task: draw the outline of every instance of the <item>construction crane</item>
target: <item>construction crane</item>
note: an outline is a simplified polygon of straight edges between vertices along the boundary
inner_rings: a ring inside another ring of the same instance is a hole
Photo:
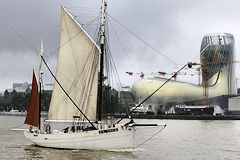
[[[223,62],[217,62],[219,61],[220,53],[218,50],[221,44],[221,40],[222,40],[219,36],[218,43],[216,46],[213,57],[213,61],[216,60],[215,62],[208,62],[207,60],[208,54],[211,52],[204,52],[207,48],[207,47],[202,51],[200,52],[204,54],[203,57],[204,55],[203,63],[195,63],[189,62],[188,65],[189,68],[192,68],[193,65],[198,65],[202,66],[203,86],[203,90],[204,104],[207,106],[209,106],[209,101],[208,103],[209,95],[209,87],[208,80],[209,76],[208,65],[211,65],[211,70],[213,70],[215,71],[217,67],[213,68],[214,66],[213,67],[214,63],[216,65],[223,64]],[[218,56],[217,53],[217,51],[218,52]]]
[[[140,79],[143,79],[145,75],[150,75],[159,76],[163,76],[170,75],[170,76],[174,75],[174,80],[177,80],[177,75],[188,75],[193,76],[197,75],[199,76],[198,81],[198,85],[200,85],[200,77],[201,73],[200,68],[199,66],[196,70],[198,72],[192,73],[188,73],[185,71],[186,72],[182,71],[184,72],[178,72],[176,75],[176,72],[165,72],[161,71],[148,73],[140,72],[134,73],[136,72],[126,72],[126,74],[128,74],[130,76],[138,76],[142,78]]]

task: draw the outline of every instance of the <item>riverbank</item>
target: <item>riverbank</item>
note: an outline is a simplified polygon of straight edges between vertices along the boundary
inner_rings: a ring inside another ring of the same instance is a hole
[[[27,114],[27,112],[0,112],[0,115],[2,115],[5,116],[3,115],[10,116],[26,116]],[[48,112],[46,112],[42,111],[41,114],[41,116],[46,117],[48,114]]]
[[[240,115],[219,115],[215,116],[211,115],[180,115],[174,114],[156,115],[152,115],[138,114],[134,114],[133,113],[132,118],[137,119],[166,119],[191,120],[240,120]],[[26,116],[27,112],[19,112],[15,113],[7,112],[0,112],[0,115],[5,116],[3,115],[10,116]],[[127,117],[125,114],[111,114],[109,115],[103,115],[103,117],[108,117],[108,116],[116,118],[120,118]],[[46,117],[47,117],[48,112],[41,112],[41,116]]]
[[[161,115],[146,115],[136,114],[131,116],[133,117],[131,118],[138,119],[171,119],[188,120],[240,120],[240,115],[219,115],[215,116],[211,115],[179,115],[175,114]],[[119,118],[126,117],[126,115],[116,114],[112,115],[108,115],[115,118]]]

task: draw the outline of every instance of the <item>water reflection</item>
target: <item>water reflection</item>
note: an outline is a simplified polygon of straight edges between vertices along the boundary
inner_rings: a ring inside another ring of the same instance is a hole
[[[136,159],[136,157],[131,153],[133,152],[126,152],[108,151],[104,151],[98,150],[100,151],[84,150],[70,150],[58,149],[44,148],[32,145],[29,145],[24,147],[24,159],[54,159],[73,160],[85,159],[88,160],[102,160],[106,159],[111,160],[120,159],[124,160],[131,159]]]
[[[29,146],[25,146],[24,149],[24,158],[27,159],[43,159],[42,154],[41,148],[40,150],[38,147],[31,145]]]

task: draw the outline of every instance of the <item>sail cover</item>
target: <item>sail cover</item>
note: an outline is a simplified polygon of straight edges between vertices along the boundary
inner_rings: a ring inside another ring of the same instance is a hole
[[[34,70],[33,72],[32,87],[32,88],[31,92],[29,105],[26,118],[24,123],[27,124],[32,125],[38,127],[39,119],[39,97],[38,86]]]
[[[59,54],[57,67],[56,74],[56,78],[66,91],[87,117],[91,120],[96,120],[97,97],[98,83],[98,57],[99,51],[98,47],[85,31],[66,9],[62,7],[61,16],[61,34]],[[74,116],[78,116],[83,117],[76,107],[73,104],[55,81],[53,90],[48,117],[49,120],[72,120]]]

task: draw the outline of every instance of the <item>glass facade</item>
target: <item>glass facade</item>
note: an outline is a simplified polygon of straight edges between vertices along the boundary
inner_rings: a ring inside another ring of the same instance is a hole
[[[233,35],[226,33],[217,33],[213,34],[209,34],[203,37],[200,50],[200,59],[201,63],[205,64],[207,66],[202,66],[202,71],[207,69],[207,74],[206,74],[202,77],[207,79],[207,80],[211,79],[214,75],[218,74],[219,75],[222,69],[225,68],[228,70],[228,80],[230,80],[230,84],[234,75],[235,74],[233,61],[235,60],[235,44]],[[216,84],[218,79],[217,78],[215,82],[211,82],[210,86]],[[203,72],[202,75],[204,74]]]

